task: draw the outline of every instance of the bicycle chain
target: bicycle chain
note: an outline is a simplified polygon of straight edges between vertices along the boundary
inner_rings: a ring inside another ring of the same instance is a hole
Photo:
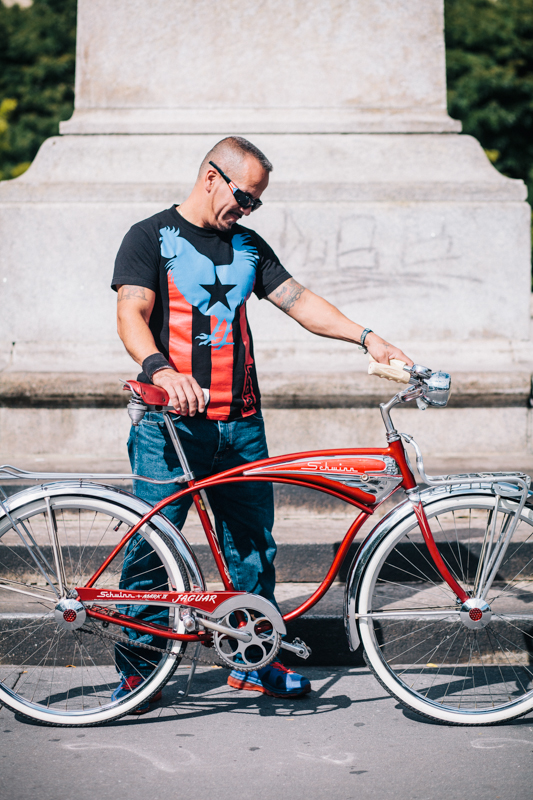
[[[194,657],[189,658],[186,654],[182,655],[173,654],[166,649],[124,637],[105,632],[102,630],[92,630],[83,626],[78,629],[79,632],[86,633],[108,639],[119,644],[125,644],[131,647],[137,647],[154,651],[176,657],[185,657],[194,662],[224,667],[231,670],[231,667],[218,656],[215,648],[207,648],[210,654],[210,658],[205,655],[198,654]]]

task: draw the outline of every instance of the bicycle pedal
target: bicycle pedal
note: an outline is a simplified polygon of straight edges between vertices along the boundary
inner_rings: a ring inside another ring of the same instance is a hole
[[[281,648],[286,650],[290,652],[303,659],[307,659],[312,653],[311,648],[303,642],[300,638],[296,637],[292,642],[281,641]]]

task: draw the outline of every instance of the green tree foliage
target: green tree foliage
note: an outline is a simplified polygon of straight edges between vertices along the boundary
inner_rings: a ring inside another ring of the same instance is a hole
[[[510,177],[523,179],[529,187],[529,202],[533,202],[533,0],[445,0],[445,29],[449,114],[463,122],[463,131],[477,138],[498,170]]]
[[[35,0],[29,8],[22,8],[17,5],[7,7],[0,1],[0,179],[17,177],[29,166],[41,144],[47,138],[57,134],[59,121],[71,117],[74,97],[75,40],[76,30],[76,0]]]

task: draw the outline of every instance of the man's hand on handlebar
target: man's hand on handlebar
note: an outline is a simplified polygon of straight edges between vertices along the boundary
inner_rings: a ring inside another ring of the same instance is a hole
[[[389,364],[390,359],[397,359],[407,364],[407,366],[412,366],[414,362],[398,348],[383,339],[373,332],[366,335],[365,344],[369,353],[378,363]]]
[[[166,390],[169,396],[170,404],[183,416],[194,416],[197,412],[204,413],[206,405],[203,392],[197,381],[190,375],[179,373],[172,369],[164,369],[156,372],[153,376],[152,380],[153,384]]]

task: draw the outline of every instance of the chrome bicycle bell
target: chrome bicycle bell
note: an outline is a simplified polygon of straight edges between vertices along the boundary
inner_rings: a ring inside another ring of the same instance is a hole
[[[424,381],[423,400],[428,406],[445,408],[448,402],[451,390],[451,378],[449,374],[441,371],[432,373],[431,377]]]

